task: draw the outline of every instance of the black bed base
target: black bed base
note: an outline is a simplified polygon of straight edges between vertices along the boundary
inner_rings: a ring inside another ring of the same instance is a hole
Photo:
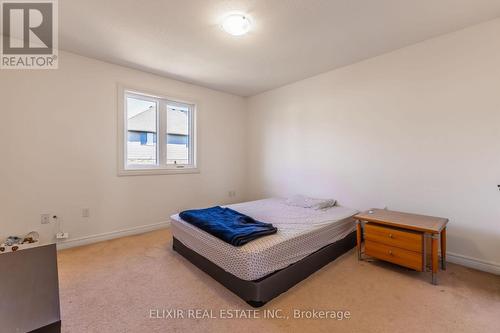
[[[356,243],[356,232],[353,232],[341,240],[326,246],[295,263],[283,269],[277,271],[257,280],[251,281],[243,280],[224,270],[201,255],[185,246],[185,245],[174,237],[173,240],[173,249],[199,268],[237,295],[253,307],[260,307],[280,294],[284,292],[327,264],[348,251],[354,247]]]

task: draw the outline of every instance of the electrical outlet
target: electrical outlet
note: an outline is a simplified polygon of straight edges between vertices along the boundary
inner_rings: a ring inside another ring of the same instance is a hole
[[[228,196],[231,197],[231,198],[236,196],[236,191],[232,190],[228,192]]]
[[[56,234],[56,238],[59,239],[65,239],[69,238],[69,233],[65,232],[60,232]]]
[[[91,217],[90,216],[90,212],[89,208],[83,208],[82,211],[82,217],[87,218]]]
[[[41,214],[41,224],[49,224],[51,221],[51,214]]]
[[[497,185],[497,186],[500,192],[500,185]]]

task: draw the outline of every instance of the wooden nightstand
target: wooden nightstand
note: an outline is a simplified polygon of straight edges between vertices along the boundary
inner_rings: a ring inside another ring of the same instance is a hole
[[[437,285],[438,257],[439,239],[441,244],[441,269],[446,270],[446,225],[449,219],[378,209],[374,209],[359,214],[354,217],[357,221],[357,242],[358,260],[362,259],[361,247],[363,238],[365,242],[365,255],[390,262],[419,271],[426,271],[427,258],[430,257],[432,274],[432,283]],[[364,221],[364,228],[361,226]]]

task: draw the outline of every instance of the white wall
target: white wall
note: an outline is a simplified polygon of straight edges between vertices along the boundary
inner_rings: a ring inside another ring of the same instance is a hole
[[[245,158],[246,132],[245,100],[242,98],[75,55],[61,52],[59,70],[20,71],[16,70],[0,70],[0,238],[13,234],[23,234],[32,230],[40,231],[44,240],[51,240],[56,230],[54,225],[40,225],[40,213],[54,213],[62,218],[65,231],[69,232],[72,240],[94,235],[150,225],[162,222],[179,209],[242,200],[245,196]],[[200,151],[201,174],[122,177],[117,177],[117,83],[191,100],[199,102]],[[82,218],[82,208],[90,208],[90,219]],[[236,191],[236,198],[227,197],[230,190]]]
[[[133,228],[144,230],[155,227],[178,209],[295,193],[337,197],[342,204],[362,209],[387,206],[392,209],[449,217],[449,248],[456,258],[467,257],[483,261],[483,269],[500,267],[500,193],[495,186],[500,183],[500,33],[499,19],[277,89],[246,100],[238,97],[67,53],[60,53],[60,70],[24,71],[0,71],[0,237],[37,230],[49,241],[57,230],[54,224],[40,225],[40,213],[51,213],[59,215],[72,240]],[[201,174],[117,177],[117,82],[198,101],[200,105]],[[81,218],[81,208],[90,208],[90,219]],[[230,190],[238,192],[236,198],[227,198]]]
[[[500,272],[500,193],[497,186],[500,182],[500,24],[499,19],[402,49],[388,54],[304,80],[254,97],[249,99],[249,172],[250,198],[297,193],[337,198],[341,204],[361,209],[387,206],[391,209],[446,217],[450,218],[448,247],[455,259],[465,256],[483,261],[481,268]]]

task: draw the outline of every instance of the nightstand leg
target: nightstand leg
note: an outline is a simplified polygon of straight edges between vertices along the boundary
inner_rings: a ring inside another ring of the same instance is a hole
[[[431,236],[432,242],[432,284],[437,285],[437,275],[439,266],[438,265],[438,234],[434,234]]]
[[[441,242],[441,265],[443,270],[446,270],[446,226],[441,232],[440,240]]]
[[[427,254],[427,236],[429,236],[425,233],[424,232],[423,237],[423,272],[427,272],[428,271],[427,266],[427,259],[428,261]]]
[[[358,260],[361,260],[361,236],[362,232],[361,223],[358,219],[358,221],[356,221],[357,225],[357,244]]]

